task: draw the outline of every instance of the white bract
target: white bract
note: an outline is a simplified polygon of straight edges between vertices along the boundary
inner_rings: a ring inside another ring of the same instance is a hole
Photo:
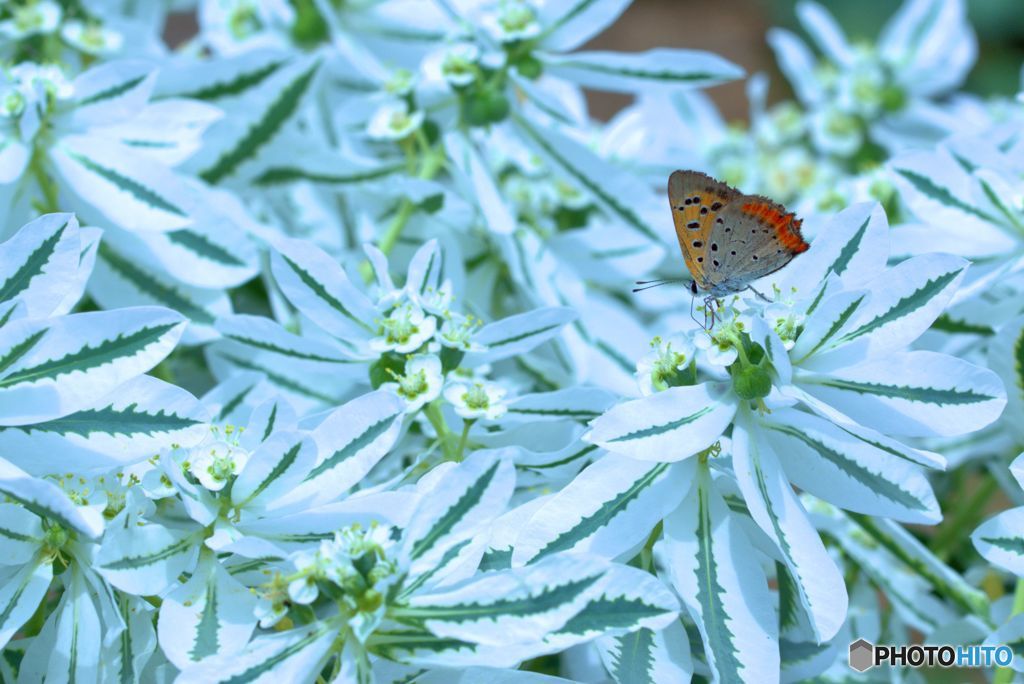
[[[0,516],[0,680],[28,684],[60,681],[505,684],[848,681],[848,643],[1019,643],[1024,636],[1024,478],[1024,113],[1017,87],[998,98],[963,91],[978,45],[962,0],[905,0],[871,43],[853,42],[821,5],[797,2],[797,28],[766,35],[795,98],[772,100],[767,75],[746,78],[749,121],[729,124],[701,89],[746,77],[741,68],[708,51],[659,47],[632,53],[587,48],[629,8],[630,0],[208,0],[192,3],[17,0],[0,3]],[[810,249],[748,290],[712,301],[691,295],[664,194],[668,174],[693,168],[784,205],[802,219]],[[684,47],[697,30],[727,41],[723,22],[670,2],[664,8]],[[632,102],[606,123],[588,111],[589,91],[620,93]],[[882,677],[909,681],[923,674],[894,668]]]

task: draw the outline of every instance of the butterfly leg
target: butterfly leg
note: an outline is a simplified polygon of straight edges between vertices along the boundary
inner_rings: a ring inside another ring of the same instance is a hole
[[[714,296],[709,296],[704,299],[705,319],[704,329],[709,332],[714,328],[717,313],[716,306],[717,301]],[[710,316],[710,325],[708,321]]]
[[[699,325],[702,323],[696,318],[694,312],[694,303],[696,298],[695,296],[691,296],[690,316],[693,321]],[[706,329],[706,320],[704,326]]]

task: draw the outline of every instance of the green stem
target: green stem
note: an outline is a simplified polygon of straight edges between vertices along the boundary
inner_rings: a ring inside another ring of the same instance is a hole
[[[443,150],[430,148],[422,131],[417,131],[418,136],[416,139],[420,146],[421,162],[417,178],[427,180],[433,179],[444,166],[445,158]],[[416,207],[409,199],[404,199],[396,215],[392,220],[378,246],[385,255],[389,254],[400,236],[402,231],[415,211]]]
[[[998,486],[997,480],[987,473],[985,477],[978,487],[974,494],[964,505],[956,507],[954,516],[944,525],[939,528],[930,546],[933,553],[945,562],[969,536],[969,532],[976,528],[984,516],[985,509]]]
[[[653,568],[653,546],[661,536],[663,527],[663,523],[659,521],[650,534],[641,552],[640,556],[641,568],[650,572]]]
[[[966,612],[973,614],[988,624],[989,618],[989,604],[984,594],[965,582],[948,577],[944,577],[942,571],[924,562],[913,554],[904,544],[879,527],[871,517],[863,514],[848,512],[847,515],[856,523],[876,542],[889,551],[929,583],[937,594],[948,599]],[[923,544],[917,543],[919,553],[930,553]]]
[[[1014,594],[1014,599],[1008,621],[1017,615],[1024,613],[1024,578],[1018,578]],[[1014,670],[1011,668],[997,668],[996,672],[993,679],[993,684],[1010,684],[1014,679]]]
[[[463,425],[463,429],[458,444],[456,452],[456,460],[460,462],[464,459],[464,455],[470,429],[472,425],[475,421],[471,419],[465,419]]]
[[[37,152],[34,153],[30,163],[30,169],[38,184],[43,195],[43,206],[40,208],[43,213],[50,213],[59,211],[59,203],[58,192],[55,184],[47,174],[44,167],[43,156]]]
[[[444,418],[439,401],[436,400],[426,405],[424,409],[424,413],[436,432],[440,444],[446,460],[455,460],[451,447],[451,432]]]
[[[396,213],[389,223],[378,243],[379,250],[386,255],[390,254],[401,235],[405,227],[416,211],[417,205],[407,198],[403,198]],[[423,149],[419,171],[416,175],[418,179],[429,180],[435,177],[445,164],[445,158],[443,149],[433,149],[428,146]],[[366,283],[372,279],[372,268],[367,260],[360,265],[360,271]],[[421,132],[419,141],[422,146],[427,144]]]

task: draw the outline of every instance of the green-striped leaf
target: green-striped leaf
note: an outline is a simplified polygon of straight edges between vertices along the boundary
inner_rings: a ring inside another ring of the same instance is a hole
[[[192,223],[190,207],[193,203],[192,195],[183,182],[175,173],[127,147],[82,135],[65,137],[53,154],[53,159],[63,181],[84,201],[92,205],[117,225],[131,231],[162,231],[183,228]]]
[[[70,214],[47,214],[27,224],[0,246],[0,303],[5,305],[23,301],[27,318],[49,316],[70,292],[69,274],[76,272],[80,249],[78,221]]]
[[[202,538],[194,531],[168,528],[153,522],[141,525],[131,525],[126,528],[113,526],[105,536],[97,557],[97,571],[112,585],[123,591],[140,596],[158,595],[174,584],[182,572],[193,569]]]
[[[99,248],[99,266],[95,278],[91,284],[91,291],[98,300],[112,308],[124,303],[121,299],[125,285],[137,291],[140,297],[155,304],[165,306],[182,314],[195,324],[204,325],[212,325],[215,319],[214,314],[197,301],[196,292],[179,284],[173,283],[158,275],[152,270],[135,263],[104,242]]]
[[[649,89],[694,88],[709,86],[740,78],[745,74],[740,67],[712,53],[692,50],[668,49],[654,49],[640,53],[604,52],[576,52],[560,55],[543,55],[542,60],[547,72],[589,88],[630,93],[641,92]]]
[[[712,482],[707,464],[700,463],[695,485],[680,507],[665,520],[666,549],[670,574],[674,585],[700,632],[705,656],[715,679],[724,682],[750,682],[771,681],[777,677],[780,663],[776,630],[777,618],[760,561],[752,552],[749,541]]]
[[[828,420],[792,409],[776,411],[763,425],[764,433],[791,481],[798,486],[839,506],[871,515],[880,515],[912,522],[933,523],[941,517],[930,485],[918,467],[843,430]]]
[[[19,505],[43,519],[79,533],[90,539],[99,537],[104,527],[102,516],[94,509],[76,506],[62,490],[50,481],[31,477],[27,473],[4,460],[0,458],[0,495]]]
[[[233,684],[263,681],[302,682],[315,680],[331,653],[340,627],[336,620],[322,620],[300,628],[256,638],[239,652],[220,653],[186,668],[180,676],[185,681]]]
[[[584,470],[564,488],[544,504],[531,518],[516,540],[513,564],[518,565],[536,561],[555,553],[573,550],[613,558],[628,551],[678,505],[692,476],[692,464],[685,463],[670,476],[668,463],[650,463],[608,454]]]
[[[276,248],[271,254],[271,268],[276,281],[291,303],[323,329],[341,339],[349,339],[363,337],[376,331],[370,324],[378,315],[374,306],[364,294],[352,284],[347,275],[338,263],[323,251],[305,241],[293,240],[281,240],[276,244]]]
[[[470,357],[480,363],[488,363],[526,353],[559,334],[564,326],[577,318],[576,311],[567,307],[549,307],[511,316],[486,325],[475,335],[475,341],[486,346],[486,351],[471,354]]]
[[[216,161],[198,173],[199,177],[211,184],[216,184],[235,174],[242,165],[251,160],[278,135],[284,126],[298,110],[300,104],[312,81],[319,66],[319,62],[315,62],[296,73],[292,74],[277,96],[268,102],[265,109],[257,113],[250,125],[241,137],[230,141],[228,146],[221,151]]]
[[[995,373],[958,358],[930,351],[891,351],[871,360],[826,374],[807,374],[800,384],[804,390],[860,424],[889,435],[928,436],[935,435],[954,436],[982,428],[998,418],[1006,403],[1006,392]]]
[[[258,447],[232,485],[231,500],[236,507],[260,507],[289,492],[305,478],[317,456],[316,446],[312,439],[302,437],[297,433],[280,432],[272,435]]]
[[[203,550],[199,565],[188,581],[169,594],[161,604],[157,626],[161,650],[176,667],[182,669],[209,656],[237,653],[244,648],[256,625],[255,609],[257,597],[227,572],[210,550]]]
[[[402,540],[412,562],[411,575],[427,571],[451,547],[485,529],[491,521],[505,510],[514,486],[514,466],[507,460],[492,455],[470,459],[451,469],[420,481],[419,486],[423,492],[429,492],[415,512]]]
[[[835,636],[845,620],[848,602],[844,580],[802,507],[767,440],[760,439],[755,423],[744,417],[733,428],[733,459],[737,482],[752,518],[778,549],[785,567],[793,581],[790,585],[793,596],[806,617],[815,641],[824,642]]]
[[[8,577],[0,589],[0,648],[5,647],[18,630],[31,618],[44,598],[52,579],[52,564],[33,562],[24,565],[13,575]]]
[[[614,407],[592,423],[592,430],[585,439],[612,452],[643,460],[668,461],[682,460],[695,454],[716,442],[730,422],[736,409],[733,399],[724,394],[724,389],[712,383],[698,385],[676,387],[636,400],[626,402]]]
[[[551,130],[547,130],[519,116],[514,116],[514,120],[526,139],[540,155],[587,193],[608,213],[629,228],[654,241],[660,242],[658,234],[635,209],[637,201],[628,201],[624,198],[643,198],[650,193],[647,189],[634,187],[635,183],[605,161],[580,144]]]
[[[693,672],[689,642],[681,622],[675,621],[663,630],[640,629],[620,636],[599,638],[596,642],[603,664],[616,684],[660,684],[664,682],[689,681]]]

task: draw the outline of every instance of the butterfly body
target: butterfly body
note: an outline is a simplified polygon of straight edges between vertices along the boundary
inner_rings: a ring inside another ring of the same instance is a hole
[[[669,177],[668,192],[676,232],[684,260],[693,279],[691,290],[704,292],[713,297],[720,297],[748,289],[752,282],[780,269],[809,247],[800,234],[801,221],[781,205],[761,196],[747,195],[702,173],[694,171],[676,171]]]

